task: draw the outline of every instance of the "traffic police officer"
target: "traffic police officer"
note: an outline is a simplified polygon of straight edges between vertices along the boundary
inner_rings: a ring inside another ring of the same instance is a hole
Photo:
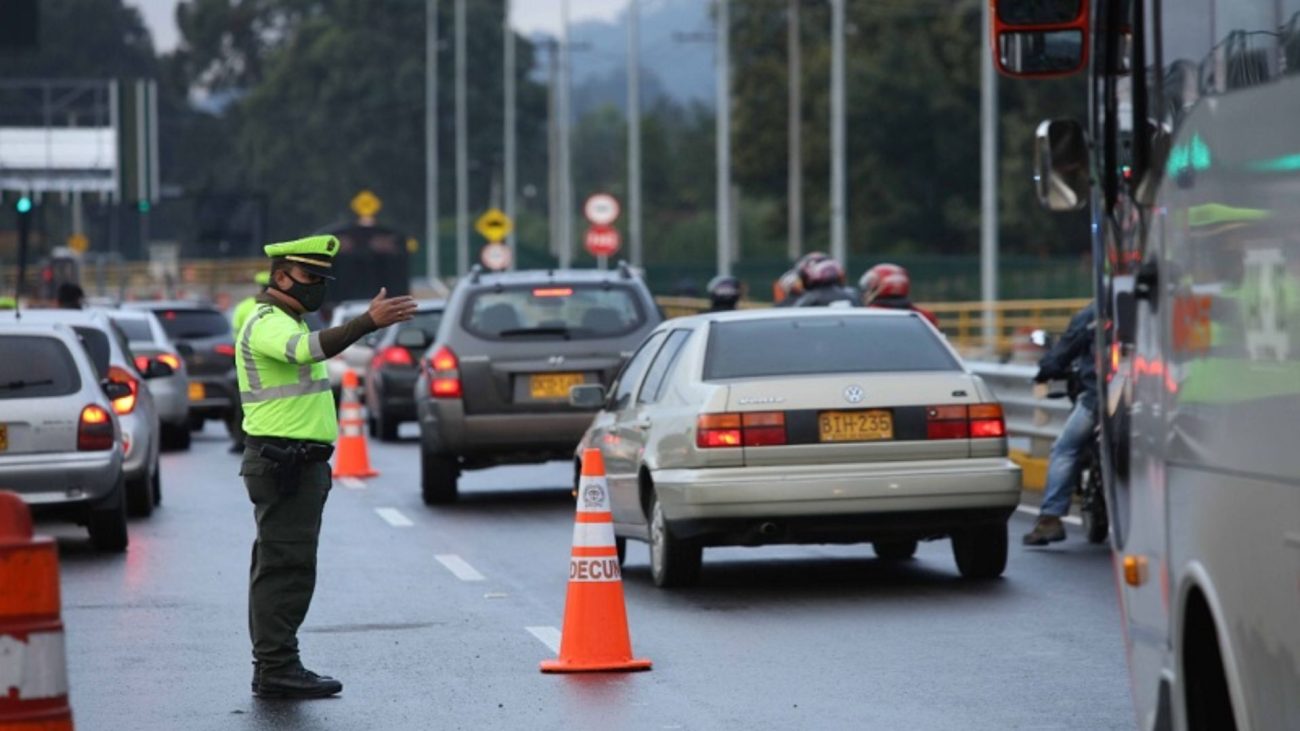
[[[412,297],[388,297],[382,288],[367,312],[340,326],[311,333],[301,316],[321,307],[338,242],[333,236],[324,235],[265,246],[265,253],[272,258],[271,282],[238,334],[236,345],[238,378],[247,443],[240,471],[254,507],[258,535],[252,550],[249,595],[249,619],[254,659],[253,692],[260,697],[313,698],[330,696],[342,690],[340,681],[308,671],[301,663],[296,634],[308,610],[315,583],[317,546],[324,505],[331,485],[329,458],[338,432],[335,406],[324,362],[370,332],[411,318],[416,307]]]

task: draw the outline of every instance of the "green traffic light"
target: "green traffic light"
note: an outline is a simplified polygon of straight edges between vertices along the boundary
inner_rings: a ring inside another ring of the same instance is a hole
[[[19,214],[25,214],[30,212],[33,207],[32,200],[26,196],[22,196],[17,202],[16,209]]]
[[[138,209],[140,213],[148,213],[151,206],[149,200],[140,200],[138,203]]]

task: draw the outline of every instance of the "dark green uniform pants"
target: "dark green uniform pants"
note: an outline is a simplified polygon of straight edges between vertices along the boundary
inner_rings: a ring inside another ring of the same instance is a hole
[[[296,488],[285,493],[273,471],[277,464],[246,449],[240,471],[254,507],[258,534],[252,549],[249,595],[249,621],[254,657],[264,671],[300,667],[297,632],[307,613],[315,586],[318,540],[324,506],[331,486],[330,464],[326,462],[303,463]]]

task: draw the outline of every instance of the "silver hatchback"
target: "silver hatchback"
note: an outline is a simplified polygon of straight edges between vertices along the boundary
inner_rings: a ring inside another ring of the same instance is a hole
[[[127,526],[124,493],[122,438],[112,400],[129,394],[129,386],[101,379],[79,335],[68,326],[2,323],[0,331],[0,385],[0,489],[16,492],[37,514],[60,514],[87,525],[93,544],[102,550],[121,551],[127,547]]]
[[[1009,459],[1002,410],[985,384],[969,371],[930,323],[911,312],[815,308],[718,313],[671,320],[661,325],[631,358],[608,394],[598,385],[578,386],[570,395],[577,406],[603,405],[579,446],[601,449],[607,467],[616,536],[650,542],[652,578],[660,586],[694,582],[705,546],[872,542],[878,556],[889,561],[912,557],[918,541],[950,537],[958,569],[968,579],[1000,576],[1007,560],[1007,522],[1020,498],[1020,468]]]

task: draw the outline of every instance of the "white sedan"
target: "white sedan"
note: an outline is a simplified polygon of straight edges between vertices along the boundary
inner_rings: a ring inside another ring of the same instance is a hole
[[[920,540],[950,538],[959,572],[966,578],[981,579],[1001,576],[1007,561],[1007,523],[1020,498],[1021,469],[1008,458],[1003,412],[987,386],[967,369],[939,332],[915,313],[888,310],[808,308],[712,313],[666,321],[647,338],[607,393],[599,386],[577,386],[570,396],[576,406],[602,406],[578,448],[599,447],[606,463],[619,548],[630,538],[650,543],[652,576],[657,586],[688,585],[698,578],[704,546],[872,542],[877,556],[888,561],[912,557]]]

